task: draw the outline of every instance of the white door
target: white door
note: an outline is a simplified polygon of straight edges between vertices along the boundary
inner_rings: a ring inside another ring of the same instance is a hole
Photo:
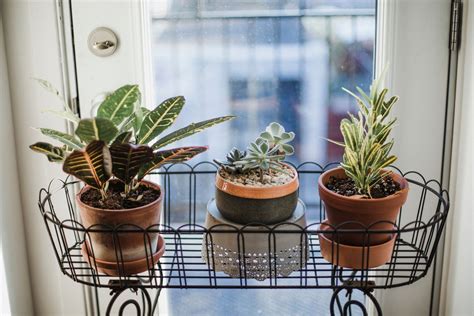
[[[185,95],[188,103],[176,125],[226,114],[234,114],[240,117],[231,123],[214,128],[194,138],[193,143],[208,143],[212,149],[200,159],[209,160],[221,156],[234,145],[241,147],[269,122],[276,120],[297,133],[295,162],[314,161],[322,164],[339,159],[341,153],[323,139],[338,137],[338,121],[354,108],[349,97],[341,91],[341,87],[353,88],[357,84],[366,90],[375,72],[389,62],[387,84],[391,92],[400,96],[396,111],[398,125],[395,131],[397,162],[401,169],[419,171],[428,178],[440,179],[449,157],[445,155],[445,139],[449,139],[450,113],[448,90],[450,51],[449,43],[451,0],[378,0],[337,1],[295,0],[267,1],[173,0],[142,1],[122,0],[118,1],[70,1],[61,7],[66,22],[71,24],[74,45],[73,62],[81,115],[86,118],[92,110],[92,100],[99,94],[127,83],[138,83],[143,88],[145,106],[153,107],[168,96]],[[220,315],[227,306],[240,306],[234,312],[250,313],[257,310],[263,314],[289,314],[297,305],[302,314],[326,313],[328,292],[306,291],[218,291],[164,291],[160,300],[161,314],[202,313],[202,305],[213,306],[212,312]],[[386,314],[428,315],[431,307],[436,314],[439,281],[429,276],[408,287],[377,293]],[[109,57],[99,57],[93,54],[88,44],[89,34],[99,27],[110,28],[118,38],[117,50]],[[247,302],[251,309],[246,311],[237,302]],[[104,308],[105,291],[98,304]]]

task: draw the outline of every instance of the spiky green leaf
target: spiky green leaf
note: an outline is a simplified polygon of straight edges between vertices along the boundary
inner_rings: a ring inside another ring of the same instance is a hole
[[[166,129],[173,124],[175,120],[180,113],[185,103],[185,98],[182,96],[177,96],[166,100],[153,110],[148,113],[143,119],[138,135],[138,141],[140,144],[144,144],[148,143],[154,139]]]
[[[222,116],[224,117],[219,117],[203,121],[197,123],[193,123],[183,128],[177,130],[167,135],[160,139],[155,143],[153,144],[152,148],[157,149],[161,148],[174,142],[190,136],[202,131],[205,129],[224,122],[235,118],[235,116]]]
[[[88,143],[94,140],[101,140],[107,143],[111,141],[116,137],[118,133],[118,129],[110,120],[103,118],[95,118],[93,119],[82,119],[79,123],[77,128],[75,132],[78,137],[84,142]]]
[[[100,141],[93,141],[82,150],[75,150],[68,156],[64,162],[63,167],[63,172],[70,174],[83,181],[87,184],[97,189],[103,189],[106,183],[112,175],[112,161],[109,149],[104,141],[98,140]]]
[[[97,112],[97,117],[107,119],[111,121],[116,125],[120,125],[124,120],[132,115],[137,105],[140,101],[141,96],[138,85],[124,85],[106,97],[104,101],[100,105]]]

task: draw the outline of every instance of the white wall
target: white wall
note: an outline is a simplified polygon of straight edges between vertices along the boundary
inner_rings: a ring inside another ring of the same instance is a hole
[[[58,105],[58,100],[46,92],[31,78],[36,77],[47,79],[58,88],[62,86],[61,57],[59,49],[55,7],[56,0],[26,1],[7,0],[2,2],[3,21],[10,87],[17,160],[19,174],[24,225],[26,236],[31,286],[34,305],[34,315],[85,315],[84,302],[81,286],[61,274],[44,224],[37,205],[39,189],[47,185],[52,178],[64,178],[60,166],[51,164],[42,156],[31,151],[28,146],[38,140],[47,140],[31,127],[48,127],[61,130],[65,129],[65,121],[40,113],[43,109]],[[22,304],[28,305],[28,290],[17,294],[15,308],[22,308]],[[9,259],[11,264],[21,266],[21,261]],[[12,121],[2,117],[2,128],[4,121]],[[21,244],[17,250],[21,252]],[[25,311],[26,315],[33,314]]]
[[[473,125],[474,125],[473,111],[474,97],[473,93],[474,85],[473,77],[474,71],[473,57],[474,53],[474,3],[465,2],[464,26],[461,55],[459,61],[459,66],[457,102],[455,117],[454,143],[453,150],[453,162],[450,187],[452,203],[446,242],[445,263],[443,279],[441,306],[444,315],[468,316],[474,314],[474,302],[473,298],[474,288],[474,259],[474,241],[472,230],[473,221],[472,182],[473,171],[472,166]]]
[[[30,288],[28,265],[24,232],[22,210],[20,198],[20,189],[18,177],[16,160],[14,130],[12,122],[12,116],[8,78],[8,74],[3,31],[3,18],[0,10],[0,144],[2,144],[2,151],[0,167],[0,230],[1,234],[0,245],[0,283],[1,299],[0,314],[5,315],[10,313],[14,315],[32,315],[33,305]]]

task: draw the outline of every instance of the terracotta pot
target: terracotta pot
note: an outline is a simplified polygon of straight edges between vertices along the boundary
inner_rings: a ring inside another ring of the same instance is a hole
[[[225,179],[217,172],[215,185],[216,189],[215,195],[217,208],[225,218],[236,223],[245,225],[251,223],[273,224],[284,221],[291,217],[298,203],[298,192],[299,184],[297,172],[293,167],[287,165],[292,171],[294,175],[293,179],[286,184],[268,187],[256,187],[233,183]]]
[[[324,259],[336,266],[354,269],[358,270],[378,267],[388,262],[391,258],[397,235],[393,233],[386,242],[376,245],[367,246],[363,247],[359,246],[353,246],[341,244],[333,241],[334,237],[338,236],[337,233],[319,233],[319,240],[321,253]],[[327,220],[320,225],[320,230],[325,231],[334,231],[333,228],[327,225]]]
[[[358,196],[347,197],[336,193],[328,189],[325,185],[328,183],[331,176],[339,178],[343,178],[347,177],[343,169],[341,167],[324,172],[320,177],[318,183],[320,198],[324,203],[328,221],[332,225],[341,229],[347,230],[362,229],[369,228],[372,232],[376,230],[393,230],[401,207],[406,201],[408,193],[408,182],[401,175],[394,173],[391,174],[393,180],[399,183],[401,190],[392,195],[382,198],[369,199]],[[369,244],[376,245],[387,242],[391,239],[392,234],[388,233],[370,233],[369,235],[360,233],[342,233],[338,235],[340,243],[347,245],[360,246]]]
[[[158,241],[158,233],[148,233],[149,239],[145,242],[143,229],[160,223],[160,219],[161,205],[163,193],[159,185],[147,181],[141,183],[160,191],[160,197],[147,205],[135,208],[115,210],[95,208],[86,204],[81,201],[81,195],[93,188],[86,186],[76,195],[76,202],[79,208],[83,226],[87,228],[106,229],[110,229],[111,232],[103,233],[89,233],[92,251],[93,256],[98,260],[110,262],[132,261],[142,259],[146,257],[146,253],[150,254],[150,249],[156,249]],[[120,232],[120,230],[132,230],[132,232]],[[117,228],[117,233],[112,232],[113,228]]]
[[[81,249],[83,256],[93,269],[97,269],[98,271],[106,274],[110,276],[127,276],[140,273],[148,270],[158,263],[159,259],[161,258],[165,251],[165,242],[161,234],[158,238],[158,242],[157,247],[152,255],[148,254],[147,258],[144,257],[140,259],[131,261],[120,261],[120,265],[115,261],[107,261],[93,258],[90,248],[86,250],[86,243],[83,243]]]

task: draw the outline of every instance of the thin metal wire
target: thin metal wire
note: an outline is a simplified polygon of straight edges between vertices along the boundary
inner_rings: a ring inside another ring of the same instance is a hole
[[[68,180],[61,182],[61,190],[53,192],[50,187],[40,190],[39,206],[60,270],[76,282],[98,288],[111,288],[117,291],[128,289],[138,289],[189,288],[262,288],[282,289],[309,288],[334,289],[333,300],[340,312],[351,311],[352,306],[362,308],[350,295],[344,306],[337,296],[341,289],[359,289],[372,300],[369,291],[403,286],[413,283],[426,275],[434,257],[447,218],[449,207],[449,196],[447,191],[443,190],[437,181],[427,180],[417,172],[401,173],[397,168],[393,169],[406,177],[410,186],[409,199],[417,205],[410,209],[406,207],[391,230],[374,230],[359,223],[349,222],[336,227],[331,226],[323,232],[332,239],[331,252],[336,262],[334,266],[322,258],[318,235],[323,233],[319,223],[310,223],[305,227],[287,223],[292,228],[279,229],[280,225],[270,226],[258,224],[253,224],[240,227],[224,224],[207,227],[197,221],[205,210],[197,206],[197,197],[212,196],[213,191],[203,185],[196,185],[200,177],[208,177],[216,172],[217,166],[211,163],[205,163],[213,168],[199,169],[198,165],[181,164],[186,170],[169,166],[156,173],[164,179],[163,185],[164,199],[163,215],[164,223],[145,228],[128,224],[112,227],[105,225],[84,226],[77,221],[71,187],[76,183]],[[337,242],[343,235],[355,232],[343,228],[348,223],[359,224],[361,228],[355,231],[364,234],[363,254],[361,264],[362,268],[356,271],[337,267],[340,257],[340,248]],[[148,271],[138,275],[126,275],[123,244],[128,238],[141,238],[143,245],[144,257],[150,258],[147,262]],[[394,250],[389,263],[375,269],[368,267],[371,255],[370,240],[378,234],[392,234],[396,236]],[[176,203],[182,202],[172,198],[172,178],[181,175],[190,183],[180,183],[180,188],[188,188],[189,207],[185,211],[188,215],[188,222],[178,226],[171,226],[171,213],[175,211]],[[279,241],[286,236],[298,236],[295,261],[300,265],[295,272],[285,275],[280,272]],[[118,275],[114,277],[101,272],[99,262],[95,259],[97,253],[96,236],[110,240],[115,254],[115,263]],[[258,267],[257,272],[268,277],[260,282],[248,282],[255,265],[253,255],[249,250],[249,234],[262,237],[267,248],[261,251],[266,260],[266,268]],[[226,252],[219,252],[218,243],[223,237],[235,240],[236,249],[226,249],[229,253],[233,250],[237,274],[230,276],[220,269]],[[324,166],[309,162],[295,166],[299,173],[314,178],[311,182],[316,183],[321,173],[338,165],[332,164]],[[153,242],[159,234],[165,239],[166,251],[158,263],[151,258],[157,246]],[[54,196],[65,195],[67,203],[55,205]],[[146,311],[155,310],[159,294]],[[126,303],[137,307],[138,301]],[[143,299],[148,303],[147,294],[143,293]],[[321,212],[322,208],[314,208],[315,213]]]

